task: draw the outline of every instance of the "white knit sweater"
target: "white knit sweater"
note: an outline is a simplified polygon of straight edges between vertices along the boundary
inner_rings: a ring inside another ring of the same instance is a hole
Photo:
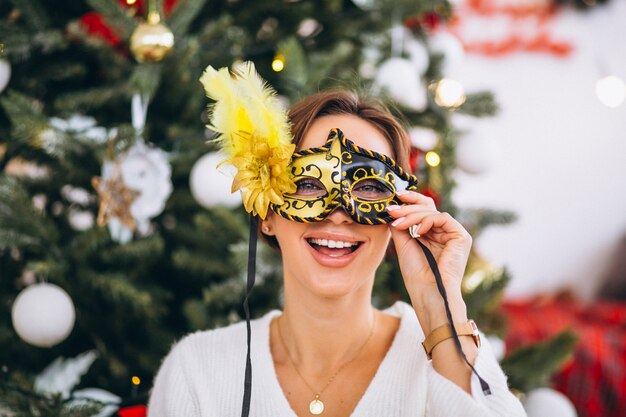
[[[423,335],[412,306],[398,301],[385,312],[401,318],[400,326],[388,352],[363,396],[352,413],[351,417],[459,417],[526,416],[521,404],[508,390],[506,379],[484,338],[475,363],[476,370],[490,385],[492,394],[486,397],[483,393],[476,377],[472,377],[472,396],[434,371],[421,346]],[[175,345],[164,361],[157,375],[148,406],[148,417],[220,417],[241,416],[246,348],[246,327],[244,322],[223,328],[191,334]],[[252,328],[251,358],[252,362],[252,391],[250,417],[296,417],[281,389],[275,371],[269,345],[269,326],[272,318],[281,313],[275,310],[251,322]]]

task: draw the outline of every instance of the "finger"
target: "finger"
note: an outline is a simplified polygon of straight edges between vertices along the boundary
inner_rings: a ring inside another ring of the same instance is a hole
[[[436,210],[436,206],[434,201],[432,198],[420,193],[412,191],[405,190],[397,193],[396,194],[401,202],[408,204],[414,204],[425,205],[430,207],[434,210]]]
[[[460,233],[467,234],[462,225],[447,213],[431,212],[413,212],[405,216],[398,218],[391,223],[391,226],[399,230],[406,230],[413,225],[420,225],[416,232],[423,235],[432,230],[436,232],[451,233],[457,232]]]
[[[419,212],[438,212],[432,209],[434,208],[429,205],[425,205],[410,204],[406,205],[391,205],[386,208],[386,210],[391,216],[395,218],[404,217],[412,213]]]

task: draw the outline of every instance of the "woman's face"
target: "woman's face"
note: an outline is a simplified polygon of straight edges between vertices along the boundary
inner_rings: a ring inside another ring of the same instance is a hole
[[[299,286],[315,295],[332,298],[350,294],[366,284],[372,285],[375,270],[381,262],[389,242],[390,234],[387,225],[370,226],[356,223],[342,208],[338,208],[323,221],[314,223],[301,223],[288,220],[271,212],[263,224],[270,228],[270,234],[275,236],[279,243],[282,255],[285,279],[294,281],[286,284]],[[392,149],[382,133],[370,123],[353,115],[328,115],[315,120],[299,145],[300,150],[324,145],[331,128],[338,128],[358,146],[394,157]]]

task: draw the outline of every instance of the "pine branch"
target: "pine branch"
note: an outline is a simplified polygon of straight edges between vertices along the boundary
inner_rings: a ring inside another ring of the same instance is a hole
[[[49,19],[38,0],[11,0],[15,8],[19,10],[21,15],[29,28],[33,31],[38,31],[48,27],[50,23]]]
[[[285,65],[281,79],[284,83],[284,85],[289,87],[293,92],[300,92],[307,87],[309,80],[309,69],[310,67],[303,49],[300,43],[295,37],[290,37],[279,43],[277,53],[283,57]]]
[[[58,233],[53,223],[36,211],[27,192],[16,178],[4,175],[0,179],[0,247],[17,248],[33,248],[44,250],[57,240]]]
[[[539,387],[548,386],[551,376],[560,369],[567,359],[571,357],[578,338],[574,332],[570,330],[566,330],[559,333],[549,340],[516,350],[504,358],[501,363],[503,369],[509,378],[509,384],[511,388],[526,392]]]
[[[108,264],[119,266],[130,265],[140,263],[150,264],[155,260],[162,256],[165,244],[163,238],[156,234],[149,237],[132,241],[124,245],[115,245],[102,250],[99,254],[102,261]]]
[[[233,274],[233,267],[229,265],[227,261],[219,262],[213,258],[206,258],[202,256],[201,252],[190,251],[186,249],[178,249],[172,253],[172,262],[176,269],[187,274],[192,277],[200,277],[205,279],[212,277],[226,277]]]
[[[155,301],[152,295],[149,291],[140,288],[129,281],[126,273],[100,273],[84,271],[81,277],[100,293],[113,305],[120,305],[125,306],[135,313],[139,313],[143,316],[148,315],[154,309]]]
[[[141,64],[136,66],[130,78],[129,83],[130,90],[134,93],[137,92],[150,98],[154,97],[155,94],[160,85],[163,71],[163,65],[159,63],[153,63],[151,64]]]
[[[494,334],[502,334],[504,329],[504,324],[503,316],[497,313],[497,309],[501,303],[505,289],[511,278],[505,268],[486,269],[485,264],[475,259],[473,260],[481,264],[472,272],[472,260],[471,258],[468,267],[468,273],[465,278],[463,289],[463,296],[467,306],[467,315],[480,323],[481,328],[488,333]],[[468,279],[480,279],[479,285],[469,285]],[[473,274],[481,274],[476,277],[472,277]]]
[[[31,139],[48,126],[48,121],[41,111],[42,105],[39,101],[17,92],[9,91],[6,96],[0,98],[0,103],[4,109],[11,123],[12,129],[12,137],[25,144],[31,145]]]
[[[83,112],[99,108],[110,102],[120,100],[121,97],[125,98],[130,97],[131,93],[128,83],[120,83],[122,84],[105,85],[107,86],[86,89],[76,92],[61,94],[56,98],[53,104],[54,108],[61,112]]]
[[[510,224],[516,221],[517,217],[515,213],[511,211],[494,210],[485,208],[480,208],[478,209],[467,209],[461,210],[457,217],[457,218],[467,229],[475,240],[489,225],[505,225]]]
[[[477,93],[467,94],[465,102],[458,108],[458,111],[471,116],[478,117],[494,116],[499,110],[499,109],[492,92],[479,92]]]
[[[200,11],[201,11],[207,0],[179,0],[167,20],[167,24],[175,35],[175,39],[182,39],[187,34],[190,24],[198,15]]]

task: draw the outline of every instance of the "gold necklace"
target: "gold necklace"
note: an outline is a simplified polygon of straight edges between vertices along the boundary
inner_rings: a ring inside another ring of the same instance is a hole
[[[324,386],[321,390],[317,391],[311,387],[311,386],[300,372],[292,359],[288,349],[287,348],[280,329],[280,321],[283,316],[280,316],[277,322],[277,328],[280,340],[290,362],[302,380],[313,393],[316,397],[309,403],[309,410],[311,414],[316,415],[322,414],[324,410],[324,404],[320,398],[325,389],[328,387],[343,368],[355,360],[368,343],[372,336],[376,325],[376,315],[374,312],[374,317],[373,324],[367,339],[365,341],[350,360],[341,365]]]

